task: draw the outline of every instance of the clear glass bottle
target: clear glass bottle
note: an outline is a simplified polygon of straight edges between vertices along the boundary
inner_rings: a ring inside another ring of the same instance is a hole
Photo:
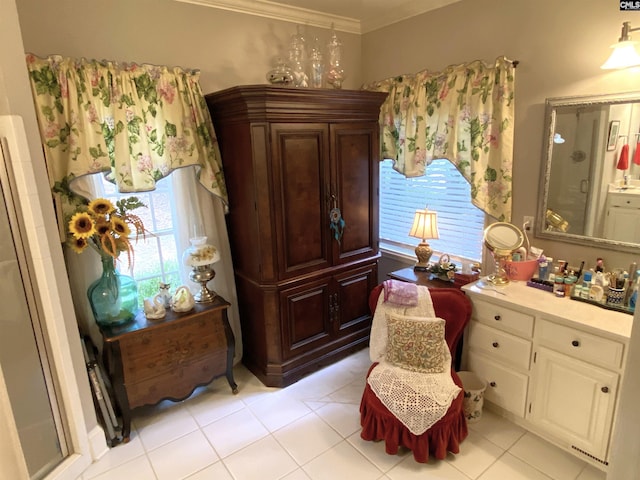
[[[325,72],[324,60],[318,38],[316,36],[311,48],[309,57],[310,65],[310,86],[314,88],[322,88],[324,85],[324,70]]]
[[[305,39],[300,30],[300,26],[297,26],[297,33],[292,36],[289,51],[289,61],[293,77],[293,85],[297,87],[309,87],[309,76],[307,72],[307,60]]]
[[[345,77],[345,73],[342,64],[342,43],[338,37],[332,25],[331,37],[327,46],[328,56],[328,62],[326,76],[326,83],[336,89],[341,89]]]

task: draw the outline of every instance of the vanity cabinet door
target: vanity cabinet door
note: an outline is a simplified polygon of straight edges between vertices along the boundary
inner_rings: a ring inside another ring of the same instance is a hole
[[[534,358],[534,372],[532,380],[534,386],[528,419],[561,441],[566,441],[566,447],[584,452],[602,461],[606,459],[619,376],[618,374],[540,346]]]
[[[623,206],[612,205],[608,210],[605,222],[605,238],[625,242],[636,243],[640,237],[640,210],[637,208],[630,208]]]

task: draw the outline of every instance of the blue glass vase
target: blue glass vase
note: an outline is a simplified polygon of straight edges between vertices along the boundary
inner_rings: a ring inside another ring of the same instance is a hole
[[[101,326],[111,326],[124,324],[134,319],[138,308],[138,295],[136,282],[132,277],[120,274],[116,269],[113,257],[106,255],[101,256],[103,270],[101,277],[90,285],[87,291],[89,302],[96,322]]]

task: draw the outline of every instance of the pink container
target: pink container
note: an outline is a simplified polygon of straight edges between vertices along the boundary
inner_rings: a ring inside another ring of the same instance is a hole
[[[537,273],[538,267],[538,260],[528,260],[524,261],[515,262],[507,261],[505,264],[505,268],[507,275],[510,280],[516,280],[527,281],[531,279]]]

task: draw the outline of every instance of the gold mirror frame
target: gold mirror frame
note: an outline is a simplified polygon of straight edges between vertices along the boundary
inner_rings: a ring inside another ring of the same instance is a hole
[[[506,222],[497,222],[486,227],[484,231],[483,238],[484,245],[491,251],[494,257],[495,265],[495,272],[488,276],[488,280],[495,285],[506,285],[509,281],[506,270],[505,265],[511,254],[519,249],[524,244],[524,233],[516,226]]]

